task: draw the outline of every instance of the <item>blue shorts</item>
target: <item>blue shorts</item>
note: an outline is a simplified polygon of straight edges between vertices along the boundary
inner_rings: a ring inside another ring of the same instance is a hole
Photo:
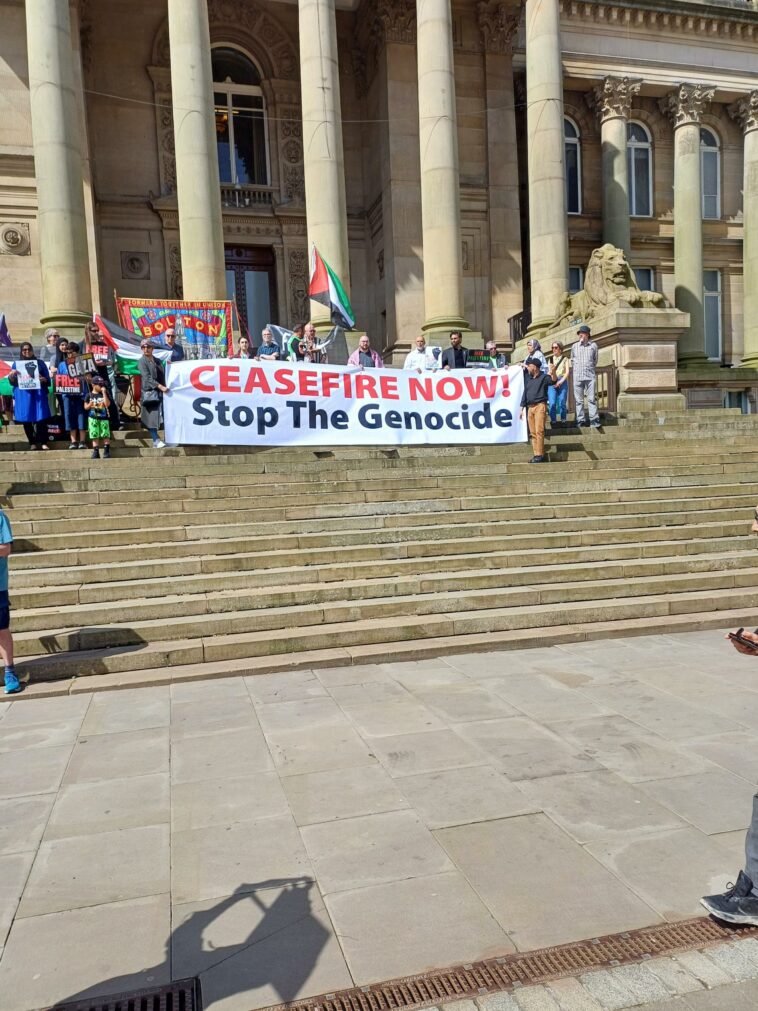
[[[10,603],[8,593],[7,591],[0,591],[0,631],[8,629],[10,625]]]

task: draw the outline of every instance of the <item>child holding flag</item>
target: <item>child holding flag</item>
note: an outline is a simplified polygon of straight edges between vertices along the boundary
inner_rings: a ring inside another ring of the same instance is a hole
[[[105,387],[105,382],[102,376],[95,374],[90,378],[91,392],[83,407],[89,411],[88,424],[88,433],[93,446],[92,459],[100,459],[99,449],[101,439],[104,445],[103,458],[110,459],[110,440],[111,432],[109,418],[110,399]]]

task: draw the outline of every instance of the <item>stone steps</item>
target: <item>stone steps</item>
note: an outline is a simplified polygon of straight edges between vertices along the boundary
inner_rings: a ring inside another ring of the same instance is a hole
[[[758,418],[695,413],[609,427],[604,433],[562,430],[551,436],[551,466],[529,466],[526,446],[305,450],[143,451],[134,433],[119,433],[119,443],[139,453],[100,463],[74,453],[10,453],[0,437],[1,484],[16,537],[11,580],[16,646],[22,671],[60,691],[239,673],[442,655],[457,650],[488,650],[642,631],[679,630],[753,621],[758,600],[758,555],[747,531],[758,494]]]

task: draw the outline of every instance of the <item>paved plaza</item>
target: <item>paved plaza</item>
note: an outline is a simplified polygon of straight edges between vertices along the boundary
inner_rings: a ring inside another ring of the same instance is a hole
[[[207,1008],[240,1011],[470,960],[615,932],[698,914],[701,894],[721,890],[742,866],[744,836],[758,773],[758,662],[735,653],[718,631],[600,641],[520,651],[452,656],[446,660],[302,671],[0,704],[0,989],[3,1011],[28,1011],[84,993],[98,995],[200,974]]]

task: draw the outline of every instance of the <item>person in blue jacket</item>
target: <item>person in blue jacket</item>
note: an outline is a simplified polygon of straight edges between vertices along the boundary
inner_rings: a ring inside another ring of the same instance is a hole
[[[31,450],[49,450],[47,426],[47,421],[51,416],[48,395],[50,376],[46,363],[36,358],[32,343],[24,342],[20,349],[20,360],[14,363],[8,378],[14,388],[13,393],[15,422],[22,423]],[[19,388],[22,382],[38,380],[36,388],[27,389]]]

